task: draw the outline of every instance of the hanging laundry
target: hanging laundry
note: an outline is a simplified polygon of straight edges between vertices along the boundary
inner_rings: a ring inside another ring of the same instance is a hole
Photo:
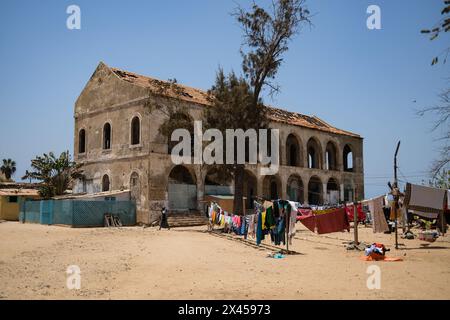
[[[275,227],[276,224],[275,219],[273,213],[273,207],[271,206],[272,207],[267,207],[265,212],[265,228],[263,229],[267,229],[269,230]]]
[[[256,244],[259,245],[260,245],[261,242],[263,237],[262,222],[262,208],[260,208],[257,216],[257,220],[256,237]]]
[[[266,200],[265,202],[264,200],[263,207],[266,209],[273,206],[273,202],[269,201]]]
[[[249,218],[248,225],[248,236],[255,238],[255,214],[253,214],[247,217]]]
[[[347,214],[344,208],[338,208],[328,213],[316,215],[304,216],[300,218],[300,222],[307,228],[311,231],[319,234],[323,234],[337,232],[341,232],[345,230],[350,231],[350,227]]]
[[[301,223],[308,229],[312,232],[316,232],[316,222],[315,217],[312,213],[312,210],[310,215],[305,215],[298,218]]]
[[[407,183],[404,204],[407,208],[412,210],[416,210],[420,212],[437,213],[439,214],[443,212],[446,203],[446,194],[447,190],[429,187]]]
[[[369,207],[371,212],[373,216],[373,232],[376,233],[383,233],[389,231],[389,227],[386,220],[383,209],[384,197],[385,196],[380,196],[369,201]]]
[[[340,232],[345,230],[350,231],[350,227],[347,215],[344,208],[334,209],[334,212],[329,213],[324,215],[320,215],[316,216],[316,222],[317,230],[318,234],[323,234],[336,232]]]
[[[298,212],[296,203],[291,201],[289,201],[289,203],[291,207],[291,211],[289,217],[289,231],[288,235],[289,239],[289,244],[292,244],[292,240],[296,233],[297,211]]]
[[[358,222],[360,223],[365,221],[366,217],[365,213],[363,211],[362,205],[360,202],[357,206],[357,208]],[[354,205],[352,204],[353,205],[348,205],[346,206],[346,210],[349,222],[353,222],[354,220]]]

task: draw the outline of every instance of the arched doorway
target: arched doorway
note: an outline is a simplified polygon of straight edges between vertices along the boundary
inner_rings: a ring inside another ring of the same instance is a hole
[[[354,200],[354,186],[352,182],[353,181],[347,180],[344,183],[344,201],[349,202],[353,202]]]
[[[319,142],[314,138],[310,138],[307,144],[308,168],[313,169],[321,169],[321,164],[322,160],[321,153],[321,148]]]
[[[255,198],[254,198],[257,194],[257,180],[255,176],[251,171],[245,170],[244,175],[244,191],[243,193],[246,198],[246,209],[249,210],[253,210],[254,208],[254,202]]]
[[[140,204],[140,190],[141,186],[140,185],[140,181],[139,176],[137,172],[133,172],[130,177],[130,191],[131,199],[135,201],[137,206],[138,205]]]
[[[308,185],[308,203],[311,205],[319,205],[323,204],[323,188],[322,183],[319,177],[315,176],[314,176],[310,178]]]
[[[108,175],[106,173],[102,178],[102,192],[110,191],[110,180]]]
[[[228,180],[223,178],[223,174],[215,168],[211,167],[207,172],[204,183],[205,189],[205,195],[233,195],[233,188],[230,181],[226,181]]]
[[[180,211],[197,210],[197,190],[195,178],[187,168],[181,165],[176,165],[171,171],[169,175],[168,190],[168,194],[169,210],[174,211]]]
[[[290,201],[301,202],[299,203],[304,203],[304,188],[302,180],[299,176],[295,175],[293,175],[289,177],[287,184],[287,192],[288,198]]]
[[[339,185],[338,184],[336,179],[335,178],[331,178],[328,180],[327,187],[327,202],[330,204],[334,205],[339,203],[340,201]]]
[[[267,176],[264,178],[263,185],[263,192],[264,198],[268,199],[273,200],[279,199],[281,196],[281,183],[279,177],[275,175],[271,175],[273,176]]]

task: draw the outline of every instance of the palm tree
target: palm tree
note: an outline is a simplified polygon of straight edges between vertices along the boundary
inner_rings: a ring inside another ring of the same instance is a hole
[[[56,195],[62,195],[67,190],[74,179],[81,178],[82,176],[81,164],[77,164],[71,160],[69,152],[67,151],[62,153],[58,158],[51,152],[42,156],[37,156],[35,159],[31,160],[31,166],[35,171],[27,171],[25,175],[22,178],[23,180],[28,179],[35,179],[41,181],[42,183],[39,189],[40,195],[45,198],[49,198]]]
[[[3,164],[0,168],[0,170],[5,176],[7,180],[10,180],[12,175],[16,172],[16,162],[10,159],[3,159]]]

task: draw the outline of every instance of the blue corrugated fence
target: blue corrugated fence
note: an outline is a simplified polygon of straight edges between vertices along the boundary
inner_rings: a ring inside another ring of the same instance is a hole
[[[19,218],[22,223],[38,223],[50,225],[56,224],[63,225],[67,225],[75,227],[100,227],[104,225],[104,215],[109,214],[116,215],[120,217],[123,226],[131,226],[136,224],[136,206],[134,201],[104,201],[62,200],[42,200],[38,201],[24,201],[21,205],[20,215]]]

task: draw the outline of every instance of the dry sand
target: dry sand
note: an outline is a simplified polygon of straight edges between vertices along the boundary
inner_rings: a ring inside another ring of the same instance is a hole
[[[137,227],[116,229],[97,228],[93,229],[83,229],[4,222],[0,224],[0,299],[356,299],[450,299],[450,236],[442,237],[426,248],[420,240],[400,240],[403,245],[400,250],[393,249],[394,235],[375,234],[368,228],[360,227],[360,240],[366,242],[382,242],[390,248],[389,256],[404,258],[403,262],[366,262],[359,259],[361,252],[347,251],[343,242],[352,239],[352,233],[337,233],[321,236],[313,234],[298,223],[299,230],[291,248],[301,254],[287,256],[283,259],[267,258],[267,250],[259,250],[241,243],[208,234],[205,227],[164,230]],[[81,290],[69,290],[66,286],[66,270],[69,265],[78,265],[81,270]],[[381,268],[381,289],[369,290],[366,283],[368,277],[367,266],[375,264]]]

